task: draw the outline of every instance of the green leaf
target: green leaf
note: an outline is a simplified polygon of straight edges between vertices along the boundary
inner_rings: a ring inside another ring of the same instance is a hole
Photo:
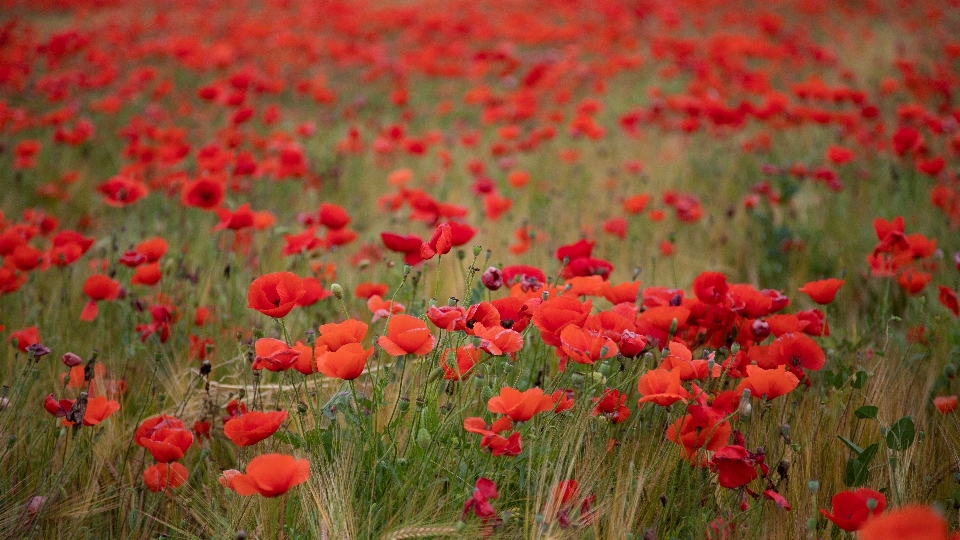
[[[878,412],[878,407],[869,405],[865,405],[855,410],[855,416],[860,419],[876,419]]]
[[[858,389],[862,389],[864,386],[867,379],[867,374],[865,370],[860,370],[854,375],[854,380],[851,384],[853,388]]]
[[[887,446],[893,450],[902,452],[911,446],[914,440],[915,434],[915,426],[913,420],[908,416],[900,419],[892,425],[886,435]]]
[[[861,486],[866,483],[868,476],[868,467],[857,458],[852,458],[847,461],[844,476],[844,484],[848,487],[852,488]]]
[[[879,443],[873,443],[864,450],[856,459],[862,463],[865,467],[869,465],[872,460],[876,455],[879,449]]]
[[[845,437],[838,435],[837,437],[842,441],[859,457],[864,451],[863,449]]]

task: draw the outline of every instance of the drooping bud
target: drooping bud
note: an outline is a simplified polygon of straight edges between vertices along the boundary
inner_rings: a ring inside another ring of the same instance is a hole
[[[344,293],[343,289],[341,285],[337,283],[333,283],[330,289],[334,296],[339,300],[343,300]]]

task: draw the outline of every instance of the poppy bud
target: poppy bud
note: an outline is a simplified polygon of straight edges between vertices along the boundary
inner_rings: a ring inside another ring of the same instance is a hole
[[[503,286],[503,277],[502,272],[498,268],[491,266],[482,274],[481,279],[482,283],[488,290],[495,291]]]
[[[331,291],[335,297],[339,300],[343,300],[343,289],[341,285],[337,283],[333,283],[330,288]]]
[[[311,347],[315,346],[316,340],[316,333],[313,329],[305,331],[305,335],[307,344]]]
[[[757,319],[759,320],[754,320],[751,326],[751,330],[756,340],[760,341],[764,339],[770,335],[771,331],[769,325],[766,321],[761,320]]]
[[[82,363],[82,359],[77,355],[71,352],[68,352],[63,355],[61,360],[65,366],[70,367],[74,367],[79,365]]]
[[[739,351],[740,347],[739,343],[734,343],[731,347],[730,351],[732,355],[736,355]]]
[[[409,408],[410,404],[409,398],[401,397],[398,403],[398,407],[401,413],[402,413],[406,412]]]
[[[431,433],[425,428],[420,428],[417,433],[416,438],[416,442],[417,446],[424,450],[427,449],[432,441]]]
[[[308,411],[308,407],[305,403],[301,402],[297,404],[297,410],[299,414],[303,415],[304,414]]]
[[[493,389],[490,386],[486,386],[481,389],[481,400],[485,402],[490,400],[494,395]]]
[[[808,487],[809,491],[814,493],[818,491],[819,489],[819,482],[816,480],[810,480],[808,483]]]
[[[245,388],[240,388],[238,391],[238,400],[242,400],[245,396]]]
[[[406,264],[403,267],[403,275],[404,277],[408,276],[412,268],[410,265]]]
[[[752,405],[750,401],[750,392],[749,387],[748,389],[744,389],[742,398],[740,402],[739,412],[741,416],[745,418],[749,418],[752,412]]]

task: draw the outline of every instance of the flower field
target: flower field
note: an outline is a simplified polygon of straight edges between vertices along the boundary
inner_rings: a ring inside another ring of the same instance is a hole
[[[0,538],[130,539],[338,539],[487,538],[594,539],[960,539],[960,380],[960,2],[924,0],[509,0],[156,0],[0,0]]]

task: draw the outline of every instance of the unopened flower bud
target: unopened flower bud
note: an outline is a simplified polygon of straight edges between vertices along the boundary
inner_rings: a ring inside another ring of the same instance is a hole
[[[68,367],[74,367],[80,365],[82,362],[82,358],[72,352],[68,352],[63,355],[61,359],[63,364]]]
[[[342,300],[344,293],[343,289],[341,285],[337,283],[333,283],[330,289],[333,294],[338,300]]]
[[[424,450],[428,448],[432,441],[432,437],[429,431],[425,428],[420,428],[417,433],[416,438],[416,442],[417,446]]]
[[[403,274],[405,277],[409,275],[412,269],[411,265],[407,264],[406,263],[403,267]]]
[[[810,480],[808,483],[808,488],[810,492],[817,492],[819,489],[819,482],[816,480]]]
[[[484,271],[481,277],[481,281],[488,290],[495,291],[503,286],[503,277],[502,272],[498,268],[491,266]]]

